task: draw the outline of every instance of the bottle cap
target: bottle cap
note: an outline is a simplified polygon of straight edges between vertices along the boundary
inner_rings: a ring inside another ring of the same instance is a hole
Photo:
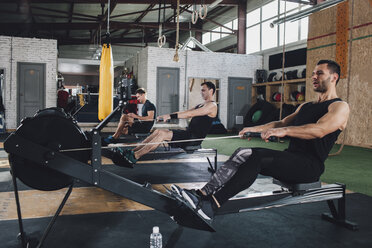
[[[159,233],[159,227],[158,226],[154,226],[153,229],[153,233]]]

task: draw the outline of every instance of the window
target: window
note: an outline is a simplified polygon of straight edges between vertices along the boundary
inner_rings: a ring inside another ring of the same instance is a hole
[[[262,50],[268,49],[271,48],[276,47],[278,46],[277,39],[278,35],[277,34],[278,28],[276,24],[273,28],[270,27],[270,23],[275,19],[272,19],[262,23]]]
[[[273,20],[284,17],[284,8],[286,8],[286,16],[296,13],[300,10],[310,7],[307,5],[302,5],[293,2],[276,0],[273,0],[259,8],[247,13],[247,54],[252,53],[272,48],[283,45],[284,31],[284,24],[276,25],[271,29],[270,24]],[[286,22],[285,44],[295,42],[300,40],[307,39],[308,27],[308,18],[304,18],[300,20],[292,22]]]
[[[233,23],[233,27],[232,25],[233,30],[238,30],[238,19],[236,19],[232,21]]]
[[[212,30],[214,32],[207,32],[202,35],[202,44],[204,45],[230,35],[228,33],[232,34],[232,32],[230,29],[232,29],[233,29],[234,21],[231,21],[222,25],[226,26],[224,27],[218,27]],[[221,32],[226,32],[223,34],[219,33]],[[229,29],[227,28],[231,28]]]
[[[247,53],[252,53],[260,51],[260,25],[256,25],[247,29],[247,36],[246,41]]]
[[[259,8],[257,9],[252,11],[247,14],[247,27],[249,27],[260,22],[261,18],[261,9]]]
[[[233,22],[231,21],[227,23],[223,26],[226,26],[228,28],[233,29]]]
[[[285,43],[287,44],[293,42],[298,41],[299,33],[299,21],[295,21],[293,22],[286,22],[285,33]],[[282,45],[284,45],[283,44],[284,24],[284,23],[279,25],[280,35],[279,40],[279,44]]]
[[[211,42],[211,33],[209,32],[207,32],[203,34],[202,37],[202,43],[203,45],[207,44]]]
[[[274,17],[278,15],[278,1],[276,0],[267,4],[262,7],[262,20],[266,20],[270,18]]]
[[[297,3],[295,3],[287,1],[280,1],[280,14],[284,13],[284,9],[286,8],[286,11],[289,12],[294,13],[293,10],[297,8],[297,12],[296,10],[297,13],[298,11],[299,4]],[[287,13],[288,16],[289,13]],[[286,7],[285,5],[286,3]]]
[[[309,5],[301,5],[297,3],[287,1],[273,0],[268,3],[246,14],[247,22],[247,37],[246,39],[247,53],[252,53],[276,47],[283,44],[284,25],[275,25],[271,29],[270,24],[273,20],[284,17],[285,2],[286,4],[287,16],[303,9],[309,8]],[[307,39],[308,27],[308,18],[304,18],[294,22],[287,22],[286,25],[285,44],[300,40]],[[210,32],[204,33],[202,39],[204,45],[222,38],[228,36],[231,32],[228,28],[235,30],[238,30],[238,19],[235,19],[222,25],[226,27],[217,27]],[[224,32],[226,34],[221,34],[220,32]]]
[[[215,32],[212,32],[211,42],[212,42],[221,38],[221,34],[219,33],[214,33],[216,32],[220,32],[221,30],[221,28],[219,27],[212,30],[213,31]]]
[[[191,50],[196,47],[194,41],[190,41],[187,45],[186,50]]]
[[[304,4],[300,6],[302,11],[303,10],[304,10],[309,8],[313,6],[310,5],[308,4]]]
[[[299,35],[301,35],[300,39],[303,40],[303,39],[307,39],[308,35],[308,17],[301,19],[300,22],[301,34]]]
[[[221,27],[221,32],[228,32],[226,33],[231,32],[231,31],[226,28]],[[226,34],[222,33],[221,36],[221,38],[228,36],[230,34]]]

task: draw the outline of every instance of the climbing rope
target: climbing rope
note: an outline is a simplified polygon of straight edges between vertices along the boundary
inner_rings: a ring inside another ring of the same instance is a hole
[[[163,15],[163,19],[161,23],[160,20],[162,7],[161,0],[159,3],[158,24],[159,24],[159,36],[157,42],[159,48],[163,47],[163,46],[166,42],[166,36],[162,34],[163,25],[165,24],[165,2],[164,0]]]
[[[179,48],[179,23],[180,7],[180,0],[177,0],[177,21],[176,38],[176,42],[175,47],[176,51],[174,56],[173,61],[178,62],[179,60],[178,50]]]

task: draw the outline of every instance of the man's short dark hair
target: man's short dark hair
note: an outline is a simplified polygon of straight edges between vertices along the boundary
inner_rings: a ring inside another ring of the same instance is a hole
[[[209,81],[201,83],[201,86],[206,85],[209,90],[212,89],[213,89],[213,95],[215,93],[216,89],[215,85],[211,82]]]
[[[327,66],[328,70],[332,73],[334,73],[338,74],[338,78],[336,82],[336,86],[340,78],[341,68],[340,70],[340,65],[336,62],[332,60],[320,60],[317,64],[317,65],[326,64],[327,64]]]
[[[143,88],[138,88],[135,93],[137,94],[141,94],[141,95],[146,93],[146,90]]]

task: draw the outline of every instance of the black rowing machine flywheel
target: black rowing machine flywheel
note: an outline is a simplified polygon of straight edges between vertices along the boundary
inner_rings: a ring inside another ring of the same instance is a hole
[[[16,135],[19,135],[23,138],[42,146],[46,147],[55,151],[70,149],[89,147],[89,142],[85,134],[76,123],[72,117],[64,113],[63,110],[56,108],[49,108],[37,112],[34,117],[24,119],[21,124],[15,132]],[[35,189],[48,191],[61,189],[71,184],[73,179],[69,176],[27,159],[27,154],[23,157],[13,154],[9,154],[9,161],[11,165],[12,171],[23,183]],[[63,154],[85,163],[90,159],[90,151],[70,151]]]

